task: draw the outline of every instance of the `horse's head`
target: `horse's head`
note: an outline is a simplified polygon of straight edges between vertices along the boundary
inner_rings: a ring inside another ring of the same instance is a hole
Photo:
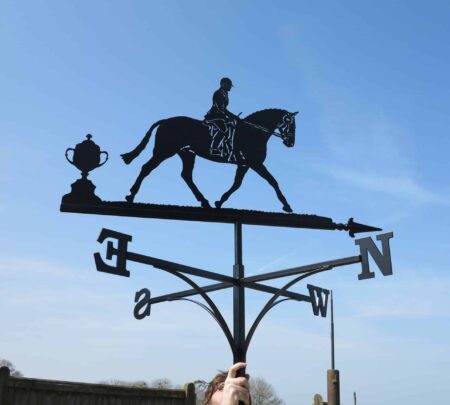
[[[295,142],[295,116],[299,113],[297,112],[292,113],[282,109],[276,109],[272,108],[270,109],[260,110],[243,119],[244,121],[249,122],[258,126],[270,135],[273,134],[278,137],[282,138],[284,144],[288,147],[294,146]]]
[[[295,116],[299,111],[292,113],[285,111],[282,116],[281,121],[277,124],[276,128],[279,132],[278,136],[282,138],[284,145],[288,147],[293,147],[295,143],[295,131],[296,127],[295,120]]]

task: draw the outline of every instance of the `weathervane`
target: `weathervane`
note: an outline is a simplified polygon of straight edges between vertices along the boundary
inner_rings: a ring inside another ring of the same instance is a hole
[[[94,192],[95,186],[87,177],[90,171],[105,164],[109,156],[93,142],[90,135],[73,149],[67,149],[65,158],[82,172],[82,178],[72,184],[72,191],[64,196],[60,208],[63,212],[225,223],[234,224],[234,250],[235,262],[232,276],[217,273],[129,251],[132,236],[108,229],[102,229],[97,242],[107,241],[105,258],[98,252],[94,254],[97,271],[128,277],[132,274],[128,266],[130,262],[145,264],[170,273],[186,282],[190,289],[152,298],[150,290],[145,287],[135,293],[134,317],[140,321],[151,314],[151,305],[167,301],[186,300],[201,306],[216,320],[227,338],[235,362],[244,361],[252,338],[258,325],[267,312],[275,306],[287,300],[310,302],[314,315],[325,317],[327,312],[329,290],[308,284],[308,294],[299,294],[288,289],[312,275],[359,262],[363,267],[357,278],[361,280],[375,277],[375,273],[370,270],[369,257],[373,259],[384,276],[392,275],[392,269],[389,240],[393,237],[393,232],[377,235],[376,239],[381,242],[381,251],[370,237],[354,240],[359,247],[359,255],[296,267],[253,276],[245,276],[243,261],[242,225],[257,225],[328,230],[346,230],[352,238],[356,233],[382,231],[378,228],[358,223],[351,218],[345,223],[336,223],[330,218],[314,215],[294,214],[277,182],[264,165],[268,141],[272,135],[279,137],[287,147],[294,147],[296,126],[295,118],[298,113],[276,108],[260,110],[244,118],[230,112],[227,108],[229,102],[228,93],[233,86],[229,77],[220,80],[220,88],[213,94],[213,105],[202,120],[185,117],[175,117],[159,120],[153,124],[139,144],[130,152],[121,155],[126,164],[130,164],[146,147],[154,130],[154,147],[152,157],[144,165],[124,201],[102,201]],[[188,207],[134,202],[143,181],[161,162],[177,154],[184,164],[181,175],[202,207]],[[221,207],[241,185],[244,177],[249,169],[254,170],[273,187],[285,213],[278,213],[228,208]],[[192,176],[196,156],[216,162],[237,165],[234,183],[216,202],[214,209],[194,183]],[[245,292],[247,288],[272,294],[246,334],[245,321]],[[233,326],[231,330],[208,293],[226,288],[233,288]],[[272,287],[263,282],[288,276],[296,276],[281,288]],[[201,286],[191,279],[190,275],[212,280],[213,284]],[[192,299],[198,295],[202,297],[205,303]],[[68,156],[69,151],[74,153],[71,161]],[[100,163],[102,153],[106,158]]]

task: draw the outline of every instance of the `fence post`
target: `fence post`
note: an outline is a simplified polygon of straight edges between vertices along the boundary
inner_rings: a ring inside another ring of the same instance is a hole
[[[324,403],[321,395],[319,394],[315,394],[313,398],[313,404],[311,405],[324,405]]]
[[[10,371],[8,367],[1,367],[0,370],[0,405],[7,405],[8,380],[10,375]]]
[[[340,385],[339,370],[333,369],[329,369],[331,370],[327,370],[327,395],[328,405],[340,405]]]
[[[186,394],[186,398],[185,403],[187,405],[196,405],[196,400],[195,385],[192,383],[188,383],[184,385],[184,389]],[[0,401],[0,405],[2,405],[1,403]]]

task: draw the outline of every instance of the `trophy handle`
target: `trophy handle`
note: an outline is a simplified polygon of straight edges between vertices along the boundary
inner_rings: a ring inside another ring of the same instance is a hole
[[[101,151],[100,154],[101,156],[101,154],[105,154],[106,157],[104,161],[97,166],[98,167],[99,167],[105,164],[107,161],[109,157],[108,152],[104,151]]]
[[[74,153],[76,151],[72,148],[68,148],[65,153],[65,158],[66,156],[67,161],[73,165],[74,165],[73,160],[71,160],[70,160],[68,156],[70,150],[71,151]],[[72,154],[72,159],[73,159],[73,155]]]

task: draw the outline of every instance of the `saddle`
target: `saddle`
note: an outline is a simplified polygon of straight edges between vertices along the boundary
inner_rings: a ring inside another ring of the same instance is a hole
[[[220,118],[216,118],[214,119],[206,119],[203,121],[203,125],[207,126],[211,137],[210,154],[213,156],[219,156],[226,159],[231,163],[236,163],[236,158],[234,148],[234,138],[236,125],[234,120],[227,120]]]

